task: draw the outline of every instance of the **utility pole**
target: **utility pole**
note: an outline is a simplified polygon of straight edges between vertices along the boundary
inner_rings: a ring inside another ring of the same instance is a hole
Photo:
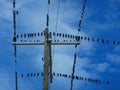
[[[50,80],[48,80],[49,66],[49,59],[48,54],[49,56],[49,49],[48,51],[49,47],[48,41],[49,43],[48,38],[49,40],[48,33],[48,28],[46,28],[44,32],[45,36],[44,34],[44,71],[43,76],[44,74],[43,81],[43,90],[48,90],[48,81]]]
[[[54,45],[79,45],[80,43],[80,41],[79,40],[66,42],[62,41],[61,42],[57,41],[56,42],[52,41],[52,37],[51,39],[52,36],[49,32],[48,28],[47,27],[44,31],[44,41],[42,42],[32,42],[24,41],[20,42],[22,41],[17,41],[17,40],[12,43],[14,45],[44,45],[44,64],[43,79],[43,90],[48,90],[49,82],[49,80],[51,84],[52,82],[53,77],[52,72],[52,58],[51,55],[52,57],[51,53],[52,54],[51,50],[51,46]],[[50,74],[50,79],[49,77]]]

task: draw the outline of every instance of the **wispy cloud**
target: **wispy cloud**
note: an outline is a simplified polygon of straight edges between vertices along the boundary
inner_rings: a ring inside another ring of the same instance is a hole
[[[107,54],[106,56],[108,60],[109,61],[113,63],[118,65],[119,63],[120,65],[120,55],[114,54]]]

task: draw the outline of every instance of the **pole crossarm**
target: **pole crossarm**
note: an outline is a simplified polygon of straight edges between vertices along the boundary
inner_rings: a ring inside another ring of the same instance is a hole
[[[14,42],[11,44],[16,45],[44,45],[44,42]],[[80,41],[77,41],[73,42],[51,42],[51,45],[79,45],[80,43]]]

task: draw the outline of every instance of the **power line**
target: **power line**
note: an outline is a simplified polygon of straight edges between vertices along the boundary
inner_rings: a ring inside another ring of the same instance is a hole
[[[13,41],[16,42],[16,15],[18,15],[18,11],[16,9],[16,0],[13,0],[13,20],[14,34]],[[15,81],[16,87],[15,85],[16,89],[17,90],[18,90],[18,79],[17,81],[18,78],[17,77],[16,64],[17,63],[16,56],[17,51],[16,46],[15,44],[14,46],[14,50],[15,64]]]
[[[60,4],[60,0],[58,0],[58,4],[57,11],[56,23],[55,30],[55,35],[57,33],[58,28],[58,24],[59,14]],[[53,61],[54,59],[55,48],[55,44],[53,47]],[[54,38],[54,40],[56,40],[56,36]]]
[[[109,44],[114,45],[120,45],[120,40],[110,40],[102,38],[96,38],[87,36],[75,35],[69,34],[59,33],[51,32],[49,33],[53,36],[51,37],[57,37],[62,38],[68,40],[66,39],[75,40],[89,42],[96,42],[97,44],[101,44],[100,43],[104,45],[104,44],[108,44],[109,46]],[[16,39],[18,40],[19,39],[23,39],[30,38],[28,39],[32,38],[44,36],[44,34],[42,31],[41,33],[37,32],[39,33],[34,33],[22,34],[18,35],[18,33]],[[56,39],[53,40],[56,41]],[[39,39],[38,41],[40,41]],[[37,40],[36,41],[37,43]]]
[[[80,19],[78,26],[78,30],[80,33],[81,29],[81,25],[83,20],[86,7],[87,1],[88,0],[83,0],[83,5],[82,6]]]
[[[71,79],[71,78],[75,80],[86,81],[87,82],[100,84],[103,83],[101,80],[95,78],[85,77],[80,76],[76,75],[71,75],[63,73],[56,73],[54,72],[51,74],[55,77],[61,78],[59,77],[63,78],[67,78]],[[22,72],[21,77],[22,78],[28,78],[26,77],[30,78],[33,78],[43,76],[43,72],[39,73],[40,72],[36,73],[29,73],[23,74]],[[106,82],[105,80],[106,84],[107,84],[111,83],[107,80]]]

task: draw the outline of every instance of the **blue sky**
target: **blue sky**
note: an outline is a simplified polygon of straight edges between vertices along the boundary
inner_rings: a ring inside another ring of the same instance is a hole
[[[13,18],[12,14],[13,10],[12,5],[12,0],[0,0],[0,90],[15,90],[15,85],[14,72],[16,67],[18,74],[18,84],[19,90],[42,90],[42,83],[43,77],[39,76],[40,77],[34,77],[30,78],[26,77],[21,79],[21,74],[33,73],[38,72],[43,72],[43,61],[40,59],[44,56],[43,51],[44,51],[43,46],[17,46],[17,59],[18,63],[15,66],[13,53],[14,49],[12,44],[13,30]],[[98,43],[90,41],[91,42],[85,41],[81,41],[81,45],[77,49],[77,61],[75,71],[75,75],[87,77],[100,79],[102,84],[88,83],[90,82],[80,81],[74,80],[73,86],[73,90],[120,90],[120,77],[119,79],[120,73],[120,45],[106,44]],[[120,0],[88,0],[84,18],[82,24],[82,30],[79,35],[93,37],[108,40],[113,40],[120,41],[120,18],[119,20],[120,14]],[[47,0],[16,0],[17,5],[16,5],[18,12],[19,10],[19,15],[17,15],[17,33],[21,34],[28,33],[42,32],[46,26],[47,2]],[[78,24],[80,19],[81,11],[83,0],[61,0],[60,7],[58,23],[58,28],[57,32],[72,34],[77,34]],[[56,46],[54,55],[53,64],[53,71],[57,73],[62,72],[60,73],[72,74],[72,69],[74,54],[74,50],[75,52],[74,46]],[[54,77],[53,83],[49,86],[50,90],[70,90],[70,78],[62,78]],[[53,32],[54,30],[55,32],[56,18],[58,0],[51,0],[50,11],[50,23],[49,30]],[[109,79],[110,83],[108,86],[106,83]],[[31,40],[35,40],[39,38],[34,38]],[[43,40],[43,37],[38,39]]]

